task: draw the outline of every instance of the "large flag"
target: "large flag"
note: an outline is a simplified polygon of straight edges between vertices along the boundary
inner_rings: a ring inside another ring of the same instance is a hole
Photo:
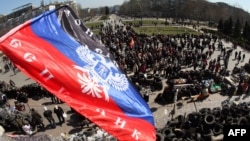
[[[119,140],[124,141],[131,141],[135,140],[142,141],[152,141],[156,140],[156,135],[153,116],[149,107],[126,76],[119,68],[112,56],[105,47],[93,34],[67,5],[54,10],[46,12],[39,16],[16,27],[0,38],[0,48],[5,55],[10,58],[13,63],[23,72],[36,81],[49,91],[66,103],[71,107],[114,136]]]

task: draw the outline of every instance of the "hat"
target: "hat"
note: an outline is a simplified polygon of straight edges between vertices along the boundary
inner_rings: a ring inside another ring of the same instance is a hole
[[[48,110],[46,106],[44,108],[45,111]]]

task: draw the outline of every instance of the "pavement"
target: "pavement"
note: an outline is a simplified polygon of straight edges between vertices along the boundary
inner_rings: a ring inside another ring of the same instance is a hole
[[[36,132],[36,135],[42,134],[46,134],[50,135],[56,139],[61,133],[74,134],[85,129],[80,128],[79,123],[70,109],[66,104],[59,104],[64,110],[68,116],[65,123],[61,126],[57,125],[55,129],[52,129],[48,127],[43,131]],[[210,108],[217,107],[221,107],[221,102],[225,101],[228,97],[217,94],[211,94],[208,98],[201,102],[190,102],[187,100],[181,100],[176,102],[182,103],[183,107],[177,107],[175,112],[175,116],[186,113],[187,114],[191,112],[196,111],[204,107],[208,107]],[[169,104],[163,105],[159,104],[154,101],[158,94],[162,92],[163,90],[150,93],[148,105],[149,105],[151,109],[155,119],[155,127],[160,128],[164,127],[168,120],[172,118],[168,115],[172,109],[174,104]],[[16,73],[15,75],[12,71],[8,71],[10,72],[0,74],[0,80],[7,82],[11,79],[15,82],[17,87],[20,87],[24,85],[30,84],[35,82],[34,80],[30,79],[25,75],[21,72]],[[52,104],[50,98],[43,97],[37,100],[29,99],[28,105],[26,105],[26,109],[33,108],[37,109],[38,113],[43,113],[43,107],[46,106],[50,109],[54,108],[54,104]],[[241,47],[237,47],[236,51],[241,51],[246,54],[246,58],[245,58],[244,62],[240,62],[238,66],[242,66],[247,63],[250,57],[248,54],[248,51],[243,50]],[[230,60],[228,68],[229,70],[233,69],[237,61],[233,60],[235,49],[232,55],[229,60]],[[215,59],[221,53],[217,49],[213,55],[212,54],[212,59]],[[232,43],[230,42],[223,41],[224,46],[230,48],[232,47]],[[237,101],[250,101],[248,97],[244,99],[242,97]],[[3,63],[1,58],[0,61],[0,67],[3,68]],[[162,79],[164,86],[166,86],[166,79]],[[12,98],[9,103],[14,106],[13,99]],[[44,120],[45,125],[49,125],[46,119]],[[11,134],[14,132],[8,132],[5,134]],[[59,120],[54,116],[56,122]],[[188,70],[193,68],[185,68]]]

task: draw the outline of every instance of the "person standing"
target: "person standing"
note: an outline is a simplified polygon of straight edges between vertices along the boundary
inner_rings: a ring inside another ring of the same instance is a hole
[[[11,79],[10,78],[9,83],[12,88],[15,88],[16,86],[15,82]]]
[[[244,62],[245,58],[245,54],[243,54],[242,57],[242,62]]]
[[[55,121],[52,114],[52,111],[50,110],[46,107],[44,107],[44,113],[43,114],[46,119],[47,119],[50,124],[51,127],[55,128],[56,126]]]
[[[137,63],[135,62],[134,61],[133,69],[134,75],[137,75],[139,72],[139,68]]]
[[[239,83],[237,87],[236,94],[237,96],[238,94],[238,96],[243,94],[243,89],[242,85],[244,81],[242,78],[241,78]]]
[[[193,67],[195,71],[198,65],[197,61],[195,61]]]
[[[82,127],[83,129],[86,125],[88,128],[90,123],[92,123],[88,120],[89,119],[79,113],[77,113],[78,117],[79,117],[81,129]]]
[[[237,63],[238,65],[241,60],[241,55],[238,55],[238,63]]]
[[[53,104],[57,104],[61,103],[60,99],[55,96],[52,94],[50,94],[51,100],[51,101]]]
[[[215,68],[215,72],[216,74],[220,72],[219,71],[221,67],[220,62],[217,62]]]
[[[64,111],[60,106],[56,105],[55,105],[54,109],[54,113],[57,115],[59,122],[60,125],[65,122],[65,120],[63,116],[64,112]]]
[[[234,58],[236,61],[237,57],[238,53],[239,52],[235,51],[235,58]]]
[[[42,118],[41,114],[37,112],[33,107],[31,110],[31,114],[34,124],[39,126],[40,128],[44,128],[43,118]]]

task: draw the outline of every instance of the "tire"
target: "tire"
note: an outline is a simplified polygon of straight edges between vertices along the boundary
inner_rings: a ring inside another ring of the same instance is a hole
[[[230,116],[230,110],[228,106],[229,105],[224,105],[221,111],[221,116],[226,117],[224,118],[228,117],[229,114]]]
[[[159,91],[163,89],[163,87],[162,80],[160,78],[159,80],[155,80],[154,85],[155,90],[159,90]]]
[[[154,80],[161,80],[161,78],[159,74],[154,74],[153,76]]]
[[[247,118],[245,117],[240,117],[237,122],[237,125],[249,125],[249,122]]]
[[[188,113],[187,119],[190,123],[190,125],[191,127],[195,127],[199,125],[202,121],[201,118],[201,114],[198,112],[193,112],[189,114]]]
[[[161,133],[157,132],[156,135],[156,141],[164,141],[164,135]]]
[[[137,75],[134,75],[132,76],[131,77],[132,84],[133,82],[135,84],[137,81],[138,83],[138,76]]]
[[[170,135],[172,133],[172,129],[167,127],[165,127],[162,132],[163,135],[166,136]]]
[[[185,134],[185,131],[181,129],[176,129],[178,128],[174,129],[174,131],[173,131],[175,134],[177,138],[183,138]]]
[[[138,83],[141,85],[145,85],[145,79],[144,74],[140,73],[139,73],[138,78]]]
[[[173,132],[171,133],[167,136],[166,135],[165,140],[167,140],[174,141],[172,140],[176,139],[176,136]]]
[[[208,141],[209,139],[210,141],[213,133],[211,129],[207,129],[207,130],[202,133],[204,134],[202,134],[204,139]]]
[[[222,125],[218,123],[216,123],[212,131],[214,132],[212,133],[216,136],[220,134],[223,134],[223,125]]]
[[[217,122],[220,121],[221,117],[221,111],[220,107],[215,107],[217,108],[213,108],[212,113],[215,117]]]
[[[213,125],[215,122],[215,116],[211,114],[207,114],[204,119],[205,123],[208,125]]]
[[[154,80],[153,75],[149,73],[148,72],[147,77],[145,81],[145,85],[148,85],[149,86],[153,84]]]
[[[91,136],[95,133],[95,129],[93,128],[89,128],[84,131],[84,132],[86,136]]]

